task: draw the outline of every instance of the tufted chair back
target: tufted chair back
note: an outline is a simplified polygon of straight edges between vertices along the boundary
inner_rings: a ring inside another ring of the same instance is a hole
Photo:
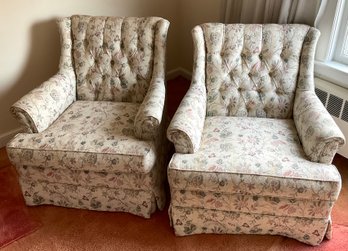
[[[312,78],[312,64],[308,58],[312,57],[315,49],[314,43],[319,35],[319,31],[306,25],[290,24],[285,25],[271,24],[260,25],[256,24],[214,24],[210,23],[201,25],[205,46],[207,102],[207,116],[238,116],[284,118],[291,118],[296,88],[310,89],[315,86],[307,86],[306,78]]]
[[[66,18],[60,20],[60,30],[64,45],[61,62],[61,67],[65,67],[70,64],[73,69],[76,77],[76,83],[77,100],[120,101],[141,103],[145,96],[155,69],[156,59],[156,47],[155,42],[158,31],[161,27],[161,23],[163,19],[155,17],[142,18],[132,17],[100,17],[78,15]],[[162,75],[165,73],[156,73]]]

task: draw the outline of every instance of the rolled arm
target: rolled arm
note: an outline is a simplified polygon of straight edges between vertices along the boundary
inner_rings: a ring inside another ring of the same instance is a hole
[[[135,133],[138,138],[142,139],[147,140],[151,139],[155,137],[157,133],[162,120],[163,113],[165,100],[165,86],[164,79],[159,78],[152,80],[149,89],[144,99],[144,100],[140,106],[135,119]]]
[[[149,140],[157,136],[159,126],[161,125],[164,108],[165,100],[165,58],[166,46],[167,34],[169,25],[168,21],[164,19],[160,19],[156,26],[155,37],[154,60],[154,65],[152,77],[147,93],[136,115],[134,124],[135,128],[135,136],[141,139]]]
[[[294,121],[305,152],[311,161],[323,163],[331,163],[334,156],[340,147],[345,144],[345,137],[323,105],[316,95],[314,91],[300,91],[296,92],[294,108]]]
[[[200,89],[200,85],[191,85],[191,86],[179,106],[167,130],[167,137],[174,145],[177,153],[193,153],[197,151],[200,147],[201,137],[203,129],[206,111],[206,94],[205,89],[201,88]]]
[[[201,137],[203,130],[206,113],[206,99],[205,76],[205,48],[202,27],[197,26],[192,30],[192,34],[194,43],[194,66],[191,84],[189,89],[179,106],[167,130],[167,136],[170,141],[174,143],[175,148],[177,153],[195,153],[200,147]]]
[[[76,99],[75,90],[75,80],[72,74],[57,73],[57,74],[24,96],[13,105],[10,110],[14,117],[26,127],[28,132],[36,133],[44,130],[51,125],[66,108]]]

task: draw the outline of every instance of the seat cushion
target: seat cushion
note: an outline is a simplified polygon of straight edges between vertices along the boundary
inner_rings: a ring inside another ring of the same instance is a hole
[[[76,101],[47,129],[40,133],[32,134],[20,133],[8,144],[7,148],[11,161],[17,166],[51,167],[75,170],[106,172],[121,172],[128,173],[132,172],[147,173],[153,168],[156,159],[155,146],[154,142],[138,140],[134,135],[134,119],[139,107],[139,104],[96,101]]]
[[[336,201],[341,187],[341,178],[335,166],[311,162],[306,157],[301,146],[293,120],[287,119],[280,119],[237,117],[207,117],[204,126],[200,150],[194,154],[174,154],[169,165],[169,181],[172,192],[177,191],[207,191],[226,194],[263,195],[263,196],[315,200]]]

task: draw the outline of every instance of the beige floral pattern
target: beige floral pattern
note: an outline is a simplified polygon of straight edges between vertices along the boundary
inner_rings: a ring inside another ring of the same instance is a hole
[[[314,89],[313,71],[315,47],[319,36],[319,31],[306,25],[292,24],[281,25],[275,24],[228,24],[208,23],[193,28],[193,38],[195,49],[195,60],[191,86],[173,118],[167,132],[167,137],[174,143],[176,151],[169,164],[168,177],[172,198],[169,213],[176,235],[184,235],[202,233],[242,233],[277,234],[291,237],[312,245],[318,245],[324,237],[331,238],[331,225],[330,214],[341,188],[341,178],[335,166],[331,165],[332,159],[337,150],[346,140],[315,94]]]
[[[98,101],[76,101],[46,130],[39,134],[19,134],[7,145],[10,150],[9,156],[16,165],[41,166],[54,166],[58,164],[60,168],[90,171],[106,171],[137,172],[146,173],[153,167],[156,157],[156,151],[154,142],[150,141],[144,141],[137,139],[134,135],[134,120],[139,104]]]
[[[26,195],[24,197],[27,205],[31,205],[52,204],[58,206],[69,207],[101,211],[110,211],[127,212],[147,218],[156,210],[156,199],[154,195],[151,191],[141,190],[114,189],[103,186],[96,188],[88,186],[75,185],[62,183],[41,182],[29,180],[20,179],[21,186]]]
[[[323,200],[336,201],[341,187],[341,180],[340,175],[335,166],[316,163],[306,160],[292,120],[283,120],[262,118],[234,117],[224,117],[216,116],[206,118],[202,139],[202,146],[196,154],[174,154],[169,165],[169,183],[172,191],[184,189],[198,191],[207,191],[225,193],[254,195],[303,199]]]
[[[158,128],[161,123],[164,110],[165,96],[165,87],[163,79],[156,79],[151,83],[148,91],[146,95],[144,100],[140,106],[135,119],[135,135],[139,138],[146,140],[154,139],[157,136]]]
[[[48,167],[26,166],[18,170],[19,176],[25,179],[43,182],[46,181],[52,183],[60,183],[64,182],[70,184],[87,186],[93,183],[96,187],[103,186],[114,188],[145,190],[152,190],[155,186],[156,175],[158,175],[157,170],[153,169],[148,173],[143,173],[133,172],[129,173],[121,172],[113,172],[82,170],[67,169]]]
[[[230,25],[218,24],[202,24],[206,49],[206,83],[208,96],[207,101],[207,116],[221,115],[226,116],[242,116],[284,118],[292,118],[292,110],[299,67],[299,61],[302,50],[302,44],[310,27],[305,25],[280,25],[274,24],[262,25],[256,24],[252,25],[234,24]]]
[[[72,18],[73,54],[75,64],[77,80],[77,97],[81,100],[103,100],[133,102],[142,102],[145,96],[152,76],[154,61],[154,48],[156,29],[157,23],[162,19],[158,18],[150,18],[128,17],[127,18],[113,17],[73,16]]]
[[[10,110],[33,133],[20,133],[8,144],[7,150],[12,163],[17,167],[24,197],[28,205],[50,204],[87,209],[130,212],[147,218],[158,208],[163,209],[165,202],[164,184],[166,177],[165,163],[168,146],[165,136],[166,121],[163,117],[165,100],[165,53],[167,33],[169,22],[159,17],[98,17],[77,15],[58,19],[61,42],[61,55],[58,74],[19,100]]]
[[[75,80],[70,78],[69,74],[58,73],[47,81],[27,94],[14,104],[10,109],[13,115],[26,127],[29,132],[41,132],[50,126],[59,116],[75,99]]]
[[[295,101],[294,114],[294,120],[301,140],[303,144],[303,148],[307,156],[314,162],[327,163],[331,163],[337,151],[345,142],[345,138],[343,134],[337,126],[333,119],[322,104],[313,91],[298,91]]]
[[[231,194],[206,191],[179,190],[172,193],[173,197],[171,199],[173,206],[188,208],[203,208],[211,210],[232,211],[247,213],[253,213],[265,215],[284,216],[300,217],[319,218],[328,218],[333,205],[333,201],[295,200],[291,198],[262,196],[250,194]]]
[[[202,39],[202,31],[198,26],[193,30],[192,34],[194,38],[194,68],[191,85],[188,91],[179,106],[167,130],[167,138],[174,143],[176,152],[183,153],[194,153],[199,149],[206,111],[206,95],[204,66],[205,62],[204,45],[204,40]]]
[[[21,178],[31,182],[35,182],[70,185],[90,187],[104,187],[126,189],[151,193],[158,201],[159,208],[163,208],[165,199],[163,189],[163,183],[157,181],[163,180],[165,173],[159,169],[163,167],[164,156],[157,156],[157,152],[166,144],[160,139],[156,144],[152,141],[143,141],[136,138],[134,134],[134,119],[140,104],[97,101],[75,101],[50,127],[40,134],[18,134],[7,146],[9,157],[13,164],[17,167]],[[159,138],[163,138],[163,133],[158,133]],[[31,198],[30,193],[26,191],[27,195]],[[33,187],[31,191],[38,192]],[[49,201],[49,197],[46,198],[45,202]],[[40,196],[49,196],[45,194]]]
[[[328,226],[332,224],[329,219],[322,219],[280,216],[242,213],[231,211],[226,211],[202,209],[175,207],[170,207],[170,214],[172,218],[172,224],[175,230],[175,234],[181,236],[202,233],[225,234],[262,234],[281,235],[296,239],[302,242],[312,245],[316,245],[320,244],[324,237]]]

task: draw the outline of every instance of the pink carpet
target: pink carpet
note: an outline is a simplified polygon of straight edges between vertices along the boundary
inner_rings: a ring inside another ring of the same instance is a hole
[[[5,246],[18,239],[34,231],[39,227],[39,223],[33,219],[33,218],[28,212],[27,208],[24,203],[23,199],[20,193],[16,175],[14,169],[10,167],[4,167],[0,169],[0,248]]]

